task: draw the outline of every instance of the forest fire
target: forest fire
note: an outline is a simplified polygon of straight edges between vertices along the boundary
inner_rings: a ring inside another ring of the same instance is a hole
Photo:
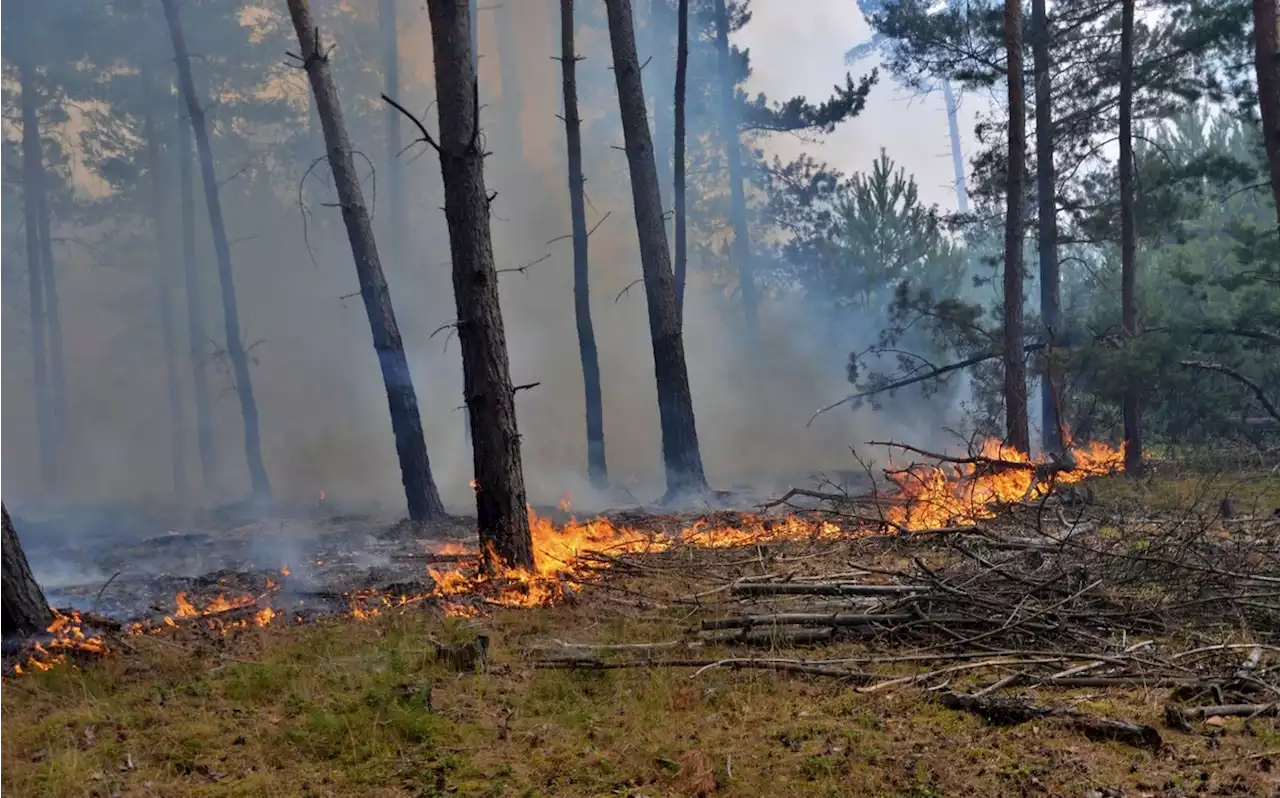
[[[46,631],[54,637],[45,644],[35,642],[26,662],[27,666],[38,671],[48,671],[56,665],[66,661],[66,656],[68,652],[78,651],[90,654],[102,654],[106,652],[106,645],[102,638],[95,636],[87,636],[83,630],[83,621],[79,612],[71,612],[66,615],[54,609],[54,619]],[[21,675],[24,671],[22,664],[14,664],[14,674]]]
[[[433,601],[451,616],[475,616],[497,607],[520,608],[555,605],[571,597],[595,576],[615,565],[619,556],[666,551],[677,547],[726,548],[793,541],[839,540],[894,531],[910,531],[971,524],[995,516],[1000,505],[1039,500],[1057,486],[1119,470],[1124,450],[1097,442],[1074,448],[1066,460],[1035,460],[988,440],[976,455],[965,457],[934,456],[935,464],[885,469],[893,489],[866,499],[880,507],[883,514],[839,525],[810,514],[777,518],[742,512],[715,513],[680,528],[663,532],[605,517],[556,523],[529,510],[534,558],[533,569],[500,568],[495,574],[485,572],[477,548],[456,541],[431,545],[428,554],[436,563],[425,568],[434,585],[415,592],[370,588],[342,594],[346,617],[365,619]],[[126,625],[127,634],[153,634],[191,624],[223,636],[233,630],[267,626],[284,618],[304,623],[303,613],[291,613],[281,607],[282,581],[292,576],[291,568],[283,565],[251,590],[195,600],[184,590],[173,596],[174,611],[160,623],[146,621]],[[25,667],[45,671],[65,660],[72,649],[99,655],[107,650],[103,639],[84,634],[80,613],[57,613],[48,630],[53,639],[34,644]],[[571,512],[571,497],[567,492],[557,504],[562,512]]]
[[[1124,449],[1097,442],[1070,448],[1073,468],[1053,467],[1043,459],[1033,460],[1023,453],[1003,446],[997,440],[987,439],[976,456],[936,465],[918,465],[885,472],[897,489],[894,505],[886,509],[887,520],[902,530],[910,531],[973,523],[993,516],[999,504],[1033,501],[1043,498],[1057,485],[1072,484],[1087,478],[1115,472],[1123,466]]]
[[[884,527],[868,522],[852,529],[816,519],[791,516],[781,521],[742,516],[736,525],[700,521],[672,536],[660,536],[600,519],[558,525],[529,511],[535,561],[534,570],[510,569],[486,576],[474,560],[451,568],[428,568],[437,586],[431,595],[446,600],[446,611],[472,614],[475,608],[449,603],[448,598],[488,594],[484,601],[495,606],[530,607],[556,603],[565,597],[565,588],[576,589],[594,572],[607,567],[617,555],[662,551],[679,545],[718,548],[787,541],[831,539],[878,533],[888,526],[905,532],[971,523],[994,516],[1000,504],[1031,501],[1045,497],[1054,487],[1117,471],[1123,465],[1123,449],[1096,442],[1071,449],[1072,467],[1031,458],[990,439],[984,442],[978,455],[942,465],[919,465],[887,472],[896,489],[886,499]],[[447,553],[475,553],[454,544]],[[569,511],[569,494],[560,500],[560,510]]]

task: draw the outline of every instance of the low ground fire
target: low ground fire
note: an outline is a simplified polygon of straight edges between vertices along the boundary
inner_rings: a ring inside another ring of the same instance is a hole
[[[656,530],[648,514],[612,514],[581,520],[571,515],[558,522],[529,508],[536,566],[531,570],[509,568],[487,573],[474,546],[462,541],[419,541],[425,578],[393,587],[351,589],[335,594],[297,586],[292,563],[238,582],[223,571],[208,583],[219,591],[203,601],[194,600],[190,590],[176,590],[169,609],[150,618],[108,619],[91,612],[88,625],[125,621],[128,634],[157,634],[184,624],[198,624],[215,633],[282,622],[303,623],[320,614],[342,613],[359,620],[430,602],[450,616],[476,616],[498,607],[531,607],[551,605],[567,600],[621,556],[666,551],[678,547],[727,548],[795,541],[835,540],[888,532],[898,534],[971,524],[994,516],[1004,506],[1044,499],[1056,487],[1117,470],[1124,453],[1101,442],[1073,448],[1069,460],[1032,460],[989,439],[967,458],[923,453],[934,462],[884,469],[891,488],[843,498],[863,509],[836,517],[800,508],[782,518],[754,512],[724,510],[698,516],[672,516]],[[86,618],[80,611],[58,612],[44,643],[36,642],[26,658],[26,667],[42,671],[67,660],[67,654],[98,655],[108,650],[104,638],[85,634]],[[556,509],[570,514],[572,497],[566,493]],[[319,556],[309,563],[317,570],[324,568],[325,559]]]

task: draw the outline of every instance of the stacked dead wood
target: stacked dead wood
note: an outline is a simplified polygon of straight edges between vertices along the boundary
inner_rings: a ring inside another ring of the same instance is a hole
[[[939,695],[946,706],[1011,723],[1046,717],[1096,739],[1112,739],[1147,748],[1160,747],[1160,735],[1153,727],[998,697],[997,691],[1019,688],[1135,688],[1171,690],[1165,721],[1176,730],[1232,716],[1253,720],[1280,712],[1280,545],[1268,517],[1223,520],[1214,512],[1166,518],[1105,516],[1086,505],[1070,517],[1062,510],[1040,513],[1029,507],[1015,519],[928,534],[863,539],[862,552],[891,550],[900,567],[844,561],[839,572],[800,574],[796,569],[746,576],[689,596],[686,603],[719,611],[700,619],[681,640],[610,650],[567,644],[538,651],[540,667],[609,668],[641,667],[744,668],[840,679],[862,693],[917,686]],[[844,643],[853,649],[810,659],[794,657],[797,648]],[[853,557],[860,549],[852,543],[841,552]]]

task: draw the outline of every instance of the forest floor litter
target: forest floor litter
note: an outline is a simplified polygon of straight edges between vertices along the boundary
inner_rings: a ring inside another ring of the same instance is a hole
[[[719,511],[686,515],[614,514],[608,528],[631,530],[613,549],[577,550],[572,569],[554,578],[479,582],[459,568],[466,547],[401,526],[371,529],[353,544],[352,520],[323,522],[311,564],[266,562],[250,543],[203,576],[132,582],[114,569],[111,584],[50,591],[51,602],[76,596],[84,635],[102,645],[58,649],[56,665],[4,680],[3,789],[16,795],[783,795],[1277,795],[1280,768],[1280,475],[1262,472],[1228,477],[1158,476],[1138,485],[1116,476],[1089,480],[1084,491],[1004,505],[990,517],[949,527],[894,534],[867,534],[865,499],[824,493],[790,515]]]

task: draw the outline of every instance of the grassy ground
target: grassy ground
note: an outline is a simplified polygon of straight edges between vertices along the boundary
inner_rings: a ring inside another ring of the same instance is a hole
[[[1090,740],[1048,721],[1001,729],[934,704],[917,688],[863,695],[831,679],[785,676],[770,672],[660,668],[600,671],[536,669],[528,647],[554,640],[608,644],[675,639],[698,615],[666,599],[689,586],[661,584],[661,575],[617,575],[608,591],[590,591],[572,606],[501,612],[463,622],[423,608],[362,621],[336,619],[311,626],[236,629],[224,638],[130,638],[117,655],[82,668],[64,667],[4,682],[1,780],[5,796],[389,796],[816,795],[889,796],[1280,795],[1280,724],[1275,719],[1233,720],[1186,735],[1164,727],[1160,716],[1167,690],[1030,691],[1035,701],[1156,725],[1168,744],[1160,754]],[[459,674],[434,658],[434,642],[470,639],[479,632],[490,636],[489,667],[483,674]],[[1097,485],[1104,501],[1158,503],[1194,490],[1167,480],[1143,485]],[[1250,482],[1263,502],[1280,497],[1280,478]],[[783,656],[831,657],[830,646]],[[741,653],[701,649],[699,659]]]

